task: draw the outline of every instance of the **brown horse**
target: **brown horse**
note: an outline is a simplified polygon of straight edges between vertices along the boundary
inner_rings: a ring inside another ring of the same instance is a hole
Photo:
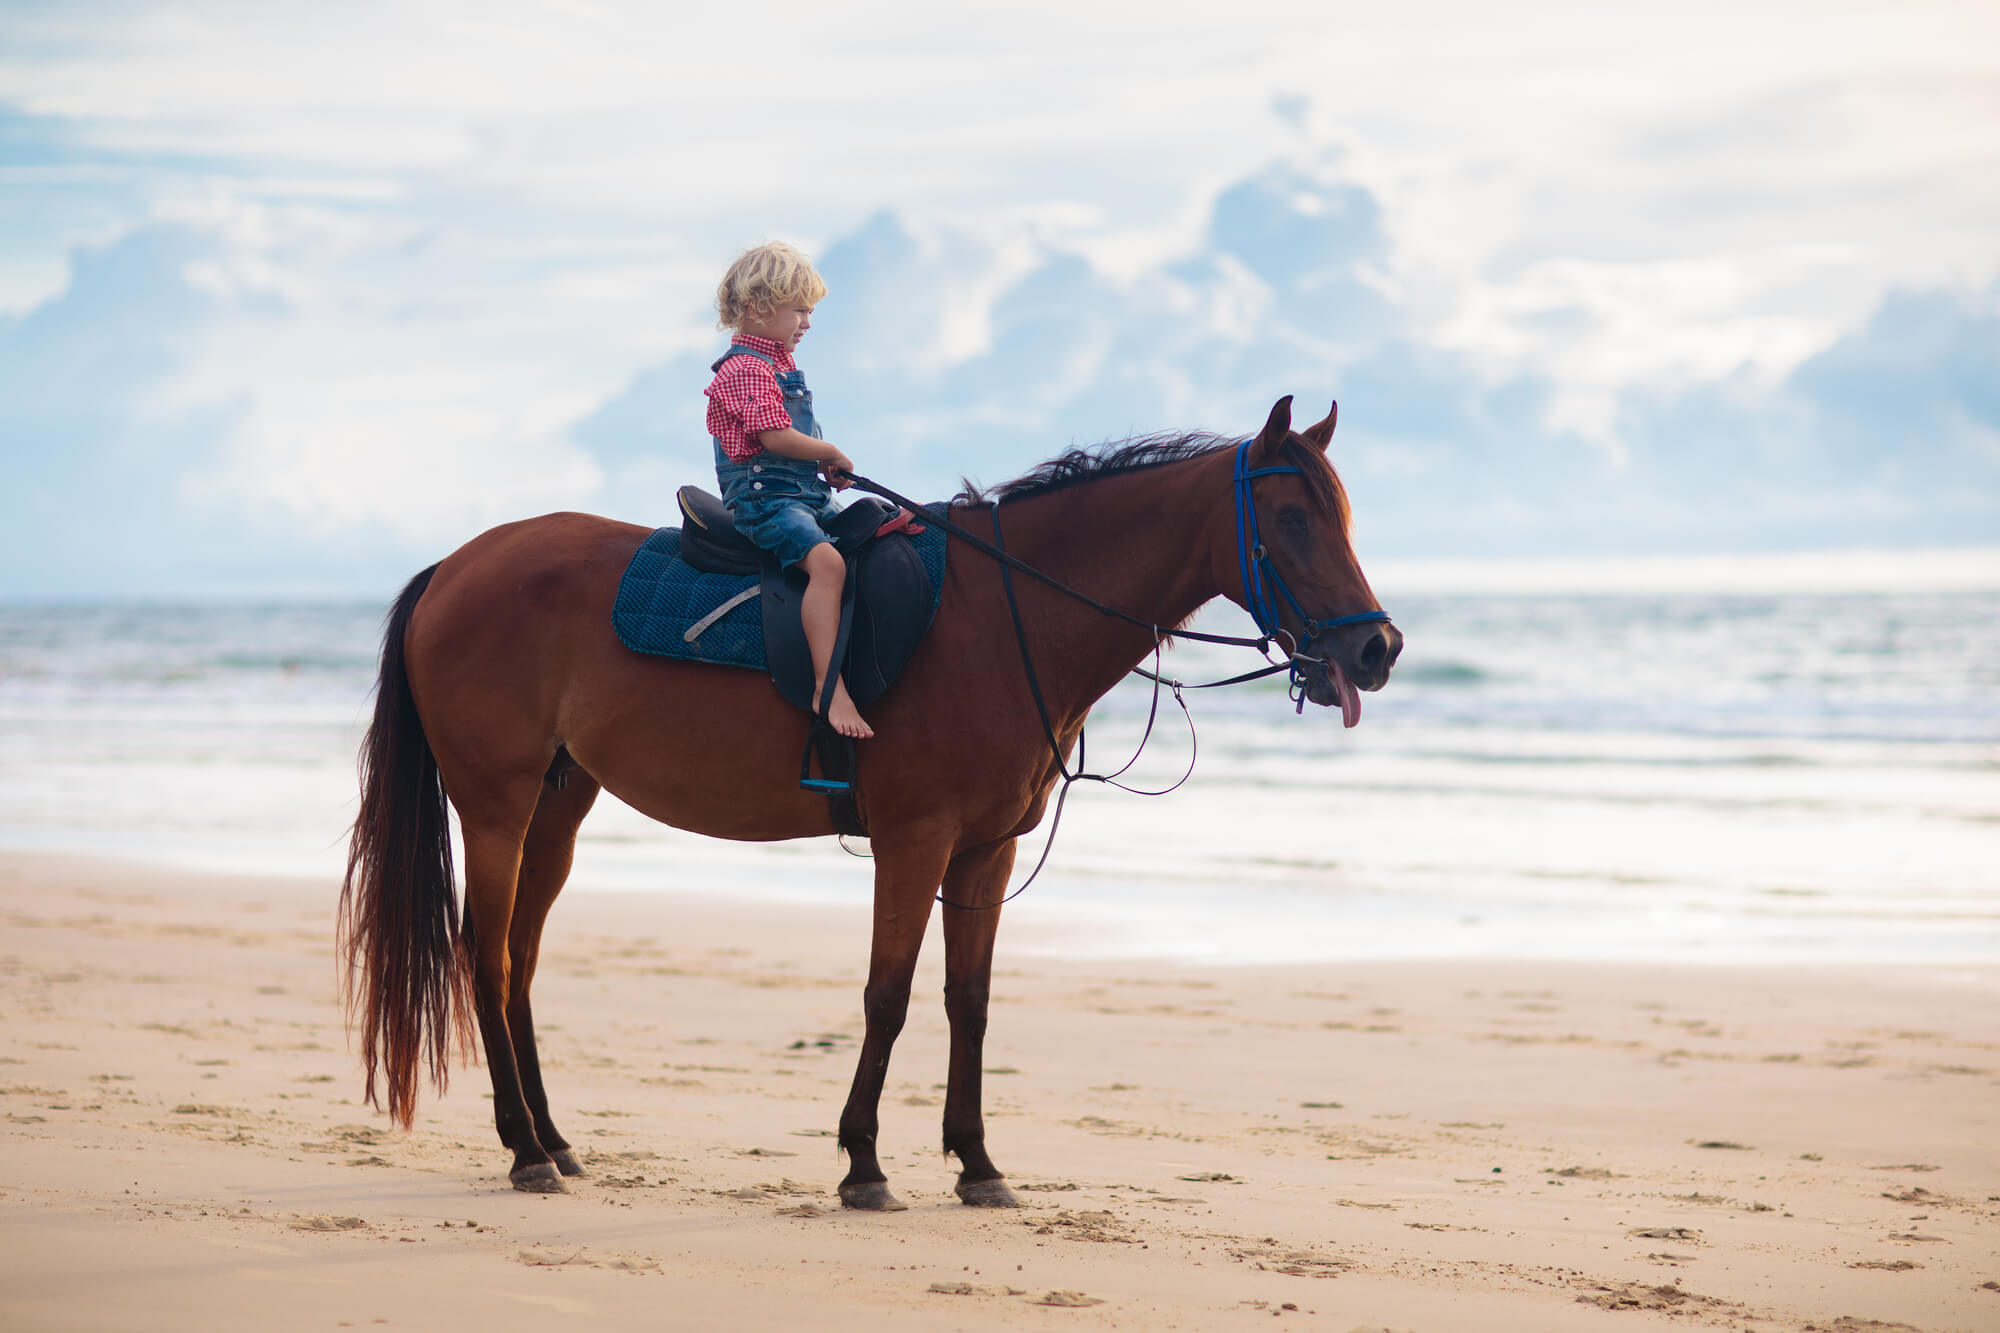
[[[615,588],[647,529],[567,512],[491,529],[409,582],[389,616],[374,716],[361,753],[362,794],[340,906],[351,1010],[358,1003],[371,1104],[380,1067],[390,1115],[410,1124],[421,1065],[442,1092],[453,1044],[468,1048],[476,1015],[515,1188],[550,1193],[583,1167],[552,1121],[538,1061],[529,996],[544,922],[569,873],[578,828],[602,788],[674,827],[726,839],[775,840],[831,834],[827,803],[795,781],[809,723],[759,672],[645,656],[622,647],[610,625]],[[857,796],[872,839],[875,873],[872,955],[864,995],[866,1032],[837,1140],[851,1162],[839,1194],[851,1208],[900,1209],[877,1159],[878,1103],[935,894],[951,900],[944,919],[950,1052],[942,1147],[961,1161],[957,1195],[971,1205],[1010,1206],[1017,1202],[985,1149],[980,1070],[995,936],[1018,837],[1037,826],[1059,773],[1027,683],[997,564],[957,542],[934,623],[899,683],[870,710],[879,735],[862,744]],[[1218,594],[1243,603],[1229,439],[1192,435],[1064,456],[1001,489],[1009,554],[1148,625],[1177,627]],[[1253,503],[1274,565],[1310,615],[1327,620],[1380,609],[1351,550],[1346,494],[1325,456],[1335,416],[1295,434],[1284,398],[1248,450],[1249,465],[1283,470],[1254,480]],[[1016,574],[1020,614],[1055,734],[1067,754],[1094,703],[1155,649],[1155,635]],[[1319,630],[1284,611],[1285,628],[1304,653],[1305,695],[1324,706],[1385,683],[1402,637],[1384,622]],[[446,800],[461,820],[466,882],[463,922],[456,912]],[[991,503],[965,498],[951,512],[975,531],[991,530]]]

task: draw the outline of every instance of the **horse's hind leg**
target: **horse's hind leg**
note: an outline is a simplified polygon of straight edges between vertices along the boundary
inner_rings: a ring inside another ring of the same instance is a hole
[[[461,788],[452,794],[460,815],[465,853],[466,923],[473,951],[473,990],[483,1047],[493,1087],[496,1130],[503,1144],[515,1153],[509,1177],[516,1189],[532,1192],[562,1192],[557,1164],[537,1138],[508,1021],[512,984],[512,926],[523,862],[524,837],[532,819],[542,782],[540,771],[473,794]]]
[[[577,831],[600,791],[599,784],[559,752],[544,786],[525,839],[509,937],[510,970],[506,1022],[536,1140],[549,1153],[562,1176],[585,1175],[582,1163],[552,1122],[538,1058],[529,994],[538,961],[540,940],[549,911],[567,879],[572,863]]]
[[[953,858],[944,881],[943,931],[946,949],[945,1005],[950,1029],[949,1072],[943,1122],[943,1148],[960,1159],[961,1171],[954,1191],[965,1204],[989,1207],[1019,1207],[1019,1202],[988,1155],[984,1135],[981,1076],[993,954],[1002,900],[1015,854],[1015,840],[1010,838],[964,851]],[[951,902],[968,904],[965,909],[951,907]]]

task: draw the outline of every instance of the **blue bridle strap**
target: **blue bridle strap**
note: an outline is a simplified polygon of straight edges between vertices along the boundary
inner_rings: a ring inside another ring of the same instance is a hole
[[[1237,447],[1234,462],[1234,484],[1239,554],[1239,568],[1246,604],[1261,634],[1268,639],[1282,632],[1275,595],[1283,597],[1301,623],[1301,636],[1293,646],[1293,680],[1298,682],[1297,654],[1303,652],[1307,643],[1326,630],[1350,624],[1389,622],[1387,611],[1375,610],[1324,620],[1315,619],[1307,613],[1274,566],[1261,537],[1259,521],[1253,501],[1251,483],[1258,477],[1277,475],[1303,475],[1300,468],[1289,466],[1250,468],[1247,463],[1254,440],[1245,440]]]

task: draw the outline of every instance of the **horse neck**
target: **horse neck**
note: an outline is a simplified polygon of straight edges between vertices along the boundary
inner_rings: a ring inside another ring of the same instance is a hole
[[[1213,550],[1230,494],[1228,472],[1204,457],[1081,483],[1044,495],[1001,504],[1000,516],[1009,553],[1097,601],[1166,631],[1181,623],[1222,590]],[[1155,649],[1152,634],[1016,573],[1013,580],[1024,632],[1053,720],[1074,722]],[[991,520],[982,516],[968,525],[982,533]],[[998,625],[1011,640],[1012,620],[1002,619]],[[1018,654],[1010,643],[1003,651],[1010,659]]]

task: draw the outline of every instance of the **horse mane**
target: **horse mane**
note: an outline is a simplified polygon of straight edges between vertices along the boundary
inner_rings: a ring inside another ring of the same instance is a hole
[[[1073,447],[1010,481],[985,489],[966,478],[950,506],[981,506],[1042,495],[1099,480],[1200,457],[1238,446],[1240,439],[1207,432],[1145,434],[1086,447]],[[1299,469],[1314,498],[1337,516],[1344,532],[1349,526],[1351,512],[1343,484],[1324,454],[1292,436],[1280,448],[1286,461]]]

